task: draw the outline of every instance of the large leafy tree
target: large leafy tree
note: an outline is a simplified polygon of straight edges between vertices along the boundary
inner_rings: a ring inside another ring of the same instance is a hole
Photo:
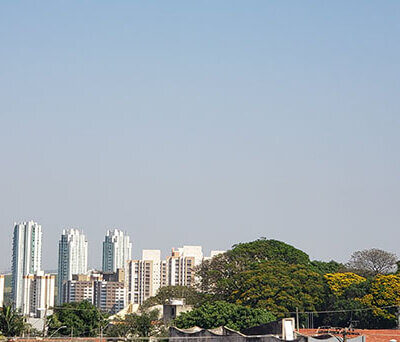
[[[184,299],[187,305],[199,305],[205,301],[206,301],[208,296],[204,293],[197,291],[194,287],[182,286],[166,286],[160,288],[155,296],[148,299],[143,303],[142,308],[148,308],[155,305],[160,305],[164,304],[168,300],[174,298],[179,298]]]
[[[400,306],[400,275],[379,275],[372,281],[369,293],[362,298],[362,302],[371,308],[376,317],[386,320],[387,327],[395,327],[396,325],[397,311]]]
[[[158,310],[154,310],[147,312],[143,312],[139,315],[140,314],[131,314],[127,315],[122,319],[116,319],[113,323],[107,330],[107,335],[111,337],[146,337],[155,336],[160,333],[161,328],[160,323],[158,319],[159,314]]]
[[[221,326],[225,326],[238,331],[251,327],[270,322],[275,320],[275,316],[266,310],[264,309],[255,309],[235,304],[219,301],[207,303],[189,312],[183,313],[175,320],[175,325],[179,328],[189,328],[194,326],[198,326],[206,329],[215,328]]]
[[[7,305],[0,309],[0,331],[3,336],[12,337],[21,336],[23,332],[27,329],[27,326],[22,315],[15,309],[11,305]]]
[[[58,331],[59,335],[69,336],[90,337],[99,335],[101,329],[105,327],[106,323],[104,315],[93,305],[87,301],[83,301],[81,302],[67,303],[55,309],[54,314],[48,319],[49,330],[49,334]]]
[[[366,278],[363,277],[351,272],[347,272],[343,273],[329,273],[324,275],[324,277],[327,281],[329,287],[332,293],[338,296],[343,294],[344,290],[354,284],[359,284],[365,282]]]
[[[197,274],[200,278],[200,290],[211,293],[217,298],[223,299],[226,294],[219,285],[230,279],[237,274],[250,269],[253,265],[270,261],[284,262],[290,264],[310,265],[310,261],[308,255],[302,251],[281,241],[273,240],[268,240],[263,238],[252,242],[236,244],[232,249],[222,254],[216,256],[210,260],[203,262],[197,270]]]
[[[301,310],[316,310],[323,300],[324,284],[322,276],[303,265],[291,265],[283,262],[275,261],[269,261],[253,266],[252,269],[237,274],[233,278],[221,285],[225,286],[229,293],[226,299],[235,303],[252,307],[264,308],[280,317],[286,316],[297,308]]]
[[[397,267],[397,256],[393,253],[382,250],[375,248],[371,248],[373,249],[368,249],[354,252],[351,257],[348,263],[348,267],[356,272],[366,276],[370,275],[385,274],[396,271]]]
[[[341,272],[345,270],[345,266],[344,265],[333,260],[326,262],[317,260],[313,260],[310,267],[312,270],[322,275],[324,275],[330,273],[334,273]]]
[[[317,326],[332,326],[347,327],[351,324],[360,328],[366,328],[375,326],[374,318],[371,312],[366,305],[362,303],[360,299],[368,293],[369,289],[369,280],[351,272],[343,273],[329,273],[323,276],[326,283],[324,301],[322,308],[325,312],[315,317],[314,322]]]

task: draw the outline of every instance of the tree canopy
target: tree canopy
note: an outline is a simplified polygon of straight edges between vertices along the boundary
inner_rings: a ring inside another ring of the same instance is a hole
[[[292,246],[280,241],[274,240],[268,240],[263,238],[252,242],[236,244],[232,249],[222,254],[216,256],[210,260],[203,262],[197,270],[197,274],[200,278],[200,289],[205,292],[214,294],[218,298],[222,299],[225,295],[220,292],[221,288],[220,284],[227,281],[235,275],[247,270],[256,264],[275,261],[282,262],[289,264],[310,265],[309,256],[302,251]]]
[[[391,272],[395,272],[397,268],[397,256],[393,253],[382,250],[375,248],[371,248],[373,249],[368,249],[354,252],[351,257],[348,263],[348,267],[356,272],[358,271],[363,275],[369,275],[386,274]]]
[[[107,335],[111,337],[143,337],[156,336],[160,329],[160,324],[158,322],[159,310],[153,310],[148,312],[144,311],[140,314],[132,314],[126,315],[124,319],[117,319],[112,325],[108,327],[107,331]]]
[[[323,278],[317,273],[312,271],[307,267],[303,265],[293,265],[282,262],[274,261],[269,261],[257,265],[247,271],[238,274],[224,284],[228,290],[226,300],[252,307],[265,308],[270,311],[275,313],[279,317],[287,316],[289,312],[295,311],[296,307],[302,310],[316,310],[318,306],[323,300],[323,293],[324,289]]]
[[[175,323],[178,328],[189,328],[195,326],[197,326],[208,329],[215,328],[221,326],[225,326],[238,331],[251,327],[270,322],[275,320],[275,316],[264,309],[255,309],[235,304],[223,302],[223,301],[204,303],[203,305],[189,312],[183,313],[175,320]]]
[[[100,329],[105,327],[106,323],[104,315],[93,305],[87,301],[81,301],[83,302],[65,303],[61,307],[55,308],[53,315],[49,317],[49,333],[55,332],[58,328],[58,334],[66,336],[70,336],[89,337],[96,336],[100,333]]]

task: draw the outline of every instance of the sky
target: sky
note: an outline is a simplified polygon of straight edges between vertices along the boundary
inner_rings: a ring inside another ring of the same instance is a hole
[[[41,224],[43,231],[43,269],[56,269],[58,241],[64,228],[83,228],[89,242],[89,265],[100,268],[102,243],[106,229],[119,228],[126,231],[133,241],[133,257],[140,257],[142,249],[161,249],[165,256],[173,246],[202,245],[205,252],[230,248],[233,244],[263,237],[285,241],[307,252],[312,259],[347,261],[353,251],[375,247],[400,254],[399,240],[400,216],[400,1],[264,1],[101,1],[0,1],[0,272],[11,269],[12,234],[14,222],[33,220]]]

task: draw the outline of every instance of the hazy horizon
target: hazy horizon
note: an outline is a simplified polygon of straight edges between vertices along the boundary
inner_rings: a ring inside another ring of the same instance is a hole
[[[127,231],[133,242],[133,256],[139,257],[142,249],[162,249],[164,256],[172,246],[201,245],[207,255],[213,249],[227,249],[236,243],[254,240],[262,236],[286,242],[308,253],[312,259],[347,261],[353,251],[374,247],[400,254],[399,244],[400,162],[400,65],[400,3],[396,1],[374,2],[337,0],[333,2],[231,1],[107,2],[90,0],[83,2],[25,1],[0,3],[0,145],[2,167],[0,173],[0,227],[3,237],[0,242],[0,270],[10,270],[13,222],[32,220],[41,223],[43,231],[43,269],[57,268],[58,241],[64,228],[84,229],[89,243],[89,266],[100,267],[102,242],[107,229],[118,228]]]

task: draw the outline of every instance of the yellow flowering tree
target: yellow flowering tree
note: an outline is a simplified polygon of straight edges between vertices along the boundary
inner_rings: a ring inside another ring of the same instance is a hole
[[[365,304],[372,308],[374,315],[385,319],[392,320],[396,320],[397,307],[400,307],[400,277],[399,273],[394,275],[378,275],[373,281],[371,285],[369,293],[360,300]]]
[[[347,272],[343,273],[329,273],[324,275],[329,287],[333,294],[337,296],[341,296],[348,287],[355,284],[359,284],[365,282],[366,278],[363,277],[351,272]]]

